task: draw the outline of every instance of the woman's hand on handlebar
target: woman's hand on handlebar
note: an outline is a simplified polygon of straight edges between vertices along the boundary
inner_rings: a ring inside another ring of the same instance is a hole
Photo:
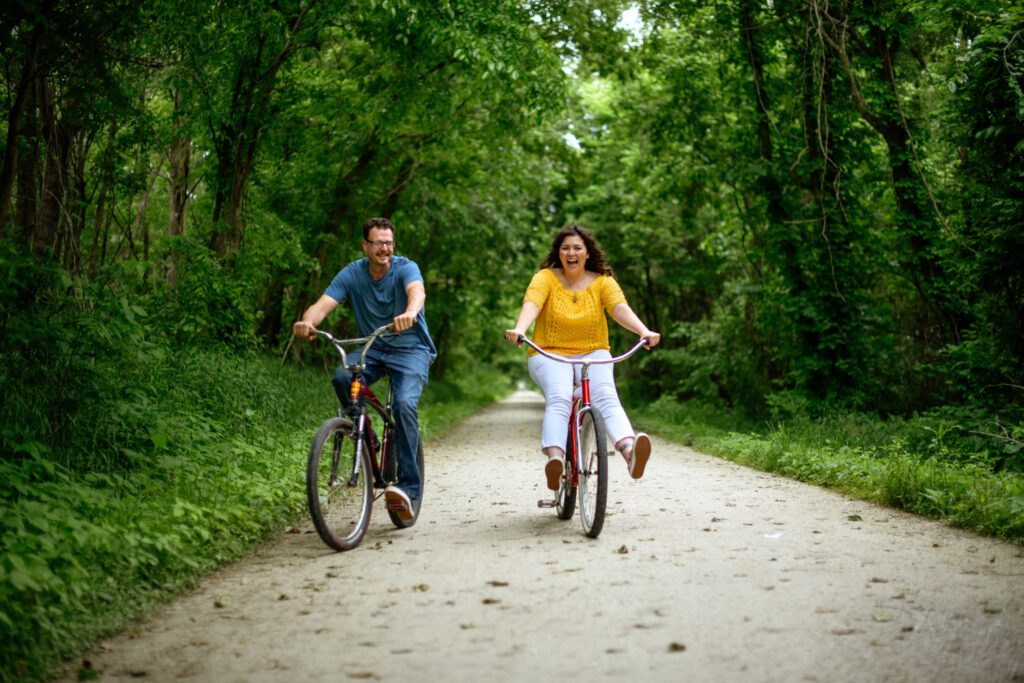
[[[508,342],[518,345],[521,345],[521,338],[525,336],[524,332],[514,328],[505,330],[504,336]]]
[[[656,332],[650,331],[648,330],[646,334],[640,336],[648,340],[648,344],[645,346],[648,351],[659,343],[661,338],[661,334]]]

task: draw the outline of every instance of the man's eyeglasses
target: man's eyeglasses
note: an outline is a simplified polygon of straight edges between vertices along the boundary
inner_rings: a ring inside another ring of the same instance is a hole
[[[387,241],[375,240],[373,241],[365,241],[371,246],[375,249],[385,248],[394,249],[394,241]]]

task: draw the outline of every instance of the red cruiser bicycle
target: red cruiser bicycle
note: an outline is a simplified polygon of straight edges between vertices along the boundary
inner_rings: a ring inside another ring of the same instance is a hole
[[[518,341],[528,345],[542,355],[553,360],[581,367],[578,397],[575,392],[569,419],[569,426],[561,481],[553,499],[538,500],[538,507],[554,507],[559,518],[565,520],[571,519],[578,499],[583,532],[590,538],[597,538],[602,530],[605,516],[608,485],[608,444],[602,415],[591,405],[590,394],[589,367],[594,364],[616,364],[630,357],[650,341],[643,337],[633,348],[619,356],[607,359],[571,358],[549,353],[524,336],[519,336]]]
[[[321,539],[330,547],[341,552],[359,545],[369,525],[373,501],[382,496],[385,488],[395,481],[397,463],[393,453],[392,432],[395,427],[392,411],[393,393],[390,382],[386,402],[382,403],[363,380],[364,367],[362,360],[377,338],[394,334],[391,324],[376,329],[371,335],[363,338],[340,340],[323,331],[315,331],[334,346],[352,377],[350,407],[324,422],[313,440],[308,457],[306,481],[308,505],[314,525]],[[391,520],[397,528],[412,526],[418,517],[422,497],[413,503],[413,519],[405,520],[395,510],[387,509]],[[364,346],[356,361],[348,362],[345,346]],[[421,438],[416,458],[422,482],[424,478],[424,452]],[[375,439],[370,416],[377,418],[381,426],[380,443]]]

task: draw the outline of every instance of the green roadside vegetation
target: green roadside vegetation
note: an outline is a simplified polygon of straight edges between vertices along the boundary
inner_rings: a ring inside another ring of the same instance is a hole
[[[326,373],[282,365],[278,358],[199,351],[182,358],[174,354],[120,390],[124,398],[90,409],[85,417],[96,429],[117,429],[127,445],[118,455],[132,463],[84,471],[37,443],[8,444],[21,457],[1,462],[3,535],[0,539],[0,635],[3,644],[2,680],[41,679],[55,665],[103,635],[125,626],[130,619],[191,585],[208,571],[247,554],[264,540],[305,515],[305,456],[318,424],[337,408]],[[470,392],[450,383],[429,384],[422,402],[422,424],[427,445],[451,425],[497,397],[485,391]],[[85,453],[71,452],[64,455],[76,459]]]
[[[945,523],[1024,544],[1024,428],[1020,423],[1004,432],[991,414],[981,415],[966,409],[934,410],[914,417],[882,419],[875,415],[846,413],[813,418],[804,414],[779,417],[768,423],[742,419],[735,414],[694,402],[683,403],[664,397],[636,414],[637,421],[659,434],[706,453],[867,500],[941,520]]]

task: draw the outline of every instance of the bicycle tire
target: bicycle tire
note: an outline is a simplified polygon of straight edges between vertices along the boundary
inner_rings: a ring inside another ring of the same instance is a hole
[[[570,427],[567,438],[566,447],[564,453],[563,475],[556,498],[556,514],[559,519],[568,520],[572,518],[576,507],[577,489],[572,483],[572,466],[571,462],[573,451],[573,431]]]
[[[580,447],[583,454],[583,469],[578,474],[579,501],[581,522],[584,533],[591,538],[597,538],[601,532],[605,517],[608,482],[607,443],[602,416],[595,410],[591,409],[585,412],[580,420]]]
[[[355,441],[352,435],[353,423],[346,418],[333,418],[323,424],[312,442],[308,458],[306,475],[307,501],[313,523],[321,539],[330,547],[338,551],[350,550],[360,543],[369,525],[373,502],[372,473],[368,452],[363,448],[361,467],[355,469]]]
[[[390,518],[395,527],[401,529],[413,526],[418,518],[422,502],[425,485],[424,452],[421,433],[418,440],[417,459],[417,466],[420,474],[421,494],[419,498],[413,502],[413,518],[410,520],[404,520],[395,512],[389,509],[387,511]]]

